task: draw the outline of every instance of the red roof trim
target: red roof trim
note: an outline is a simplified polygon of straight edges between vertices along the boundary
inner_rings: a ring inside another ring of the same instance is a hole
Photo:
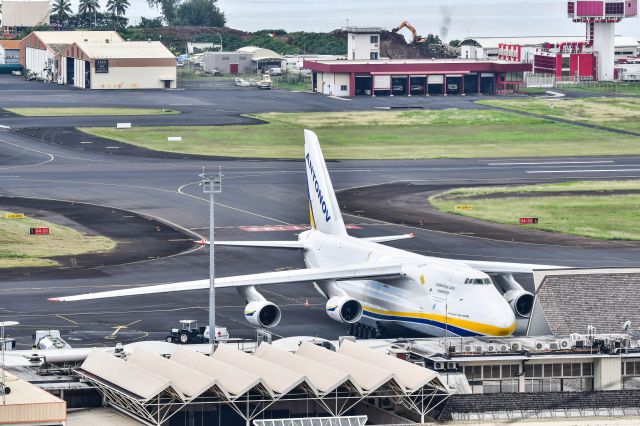
[[[448,62],[399,63],[348,63],[342,62],[338,63],[309,61],[305,59],[304,67],[316,72],[349,73],[377,73],[398,74],[411,72],[424,74],[431,73],[459,73],[482,72],[523,72],[532,70],[532,65],[524,63],[501,63],[488,61],[468,62],[458,62],[454,61]]]

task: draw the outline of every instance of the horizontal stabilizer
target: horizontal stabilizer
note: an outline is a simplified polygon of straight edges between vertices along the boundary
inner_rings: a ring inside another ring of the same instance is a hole
[[[296,249],[304,249],[303,241],[291,240],[293,241],[214,241],[215,246],[228,246],[251,247],[273,248]]]
[[[462,263],[488,274],[501,274],[524,273],[531,273],[535,270],[551,270],[564,269],[567,267],[559,266],[530,264],[483,261],[461,260]]]
[[[371,242],[380,243],[388,242],[407,239],[414,238],[415,235],[412,233],[400,235],[390,236],[370,237],[366,238],[359,238],[362,240]]]
[[[393,278],[401,275],[402,264],[377,264],[365,263],[333,268],[314,268],[272,272],[221,278],[215,280],[215,288],[240,287],[273,284],[294,283],[330,280],[347,280],[385,278]],[[194,290],[209,288],[209,280],[198,280],[185,282],[137,287],[118,290],[55,298],[48,299],[54,301],[74,301],[139,295]]]

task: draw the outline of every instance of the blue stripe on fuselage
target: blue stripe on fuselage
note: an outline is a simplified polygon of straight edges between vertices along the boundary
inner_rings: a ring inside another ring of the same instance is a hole
[[[448,324],[442,323],[438,321],[421,318],[417,318],[404,316],[386,315],[372,312],[365,309],[363,312],[364,316],[370,317],[370,318],[390,321],[403,322],[408,322],[420,324],[424,324],[437,327],[463,337],[468,337],[481,336],[481,334],[464,329]]]

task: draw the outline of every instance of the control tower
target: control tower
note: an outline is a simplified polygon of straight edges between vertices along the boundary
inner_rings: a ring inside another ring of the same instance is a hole
[[[597,74],[598,80],[614,80],[615,26],[619,22],[625,18],[638,16],[638,0],[599,1],[583,0],[569,0],[568,5],[568,16],[575,22],[586,23],[587,42],[592,45],[597,57]]]

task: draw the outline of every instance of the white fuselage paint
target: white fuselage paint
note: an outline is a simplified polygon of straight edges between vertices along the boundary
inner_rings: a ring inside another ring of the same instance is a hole
[[[465,284],[466,279],[489,279],[488,275],[461,262],[421,255],[348,236],[329,235],[314,230],[301,233],[298,240],[305,242],[304,259],[308,268],[334,267],[351,263],[371,262],[372,266],[378,263],[402,263],[402,277],[398,279],[341,281],[330,286],[317,282],[317,287],[326,298],[340,294],[326,294],[336,288],[362,303],[365,316],[381,322],[389,321],[421,333],[437,336],[498,335],[509,335],[515,330],[515,316],[512,309],[493,284]]]

